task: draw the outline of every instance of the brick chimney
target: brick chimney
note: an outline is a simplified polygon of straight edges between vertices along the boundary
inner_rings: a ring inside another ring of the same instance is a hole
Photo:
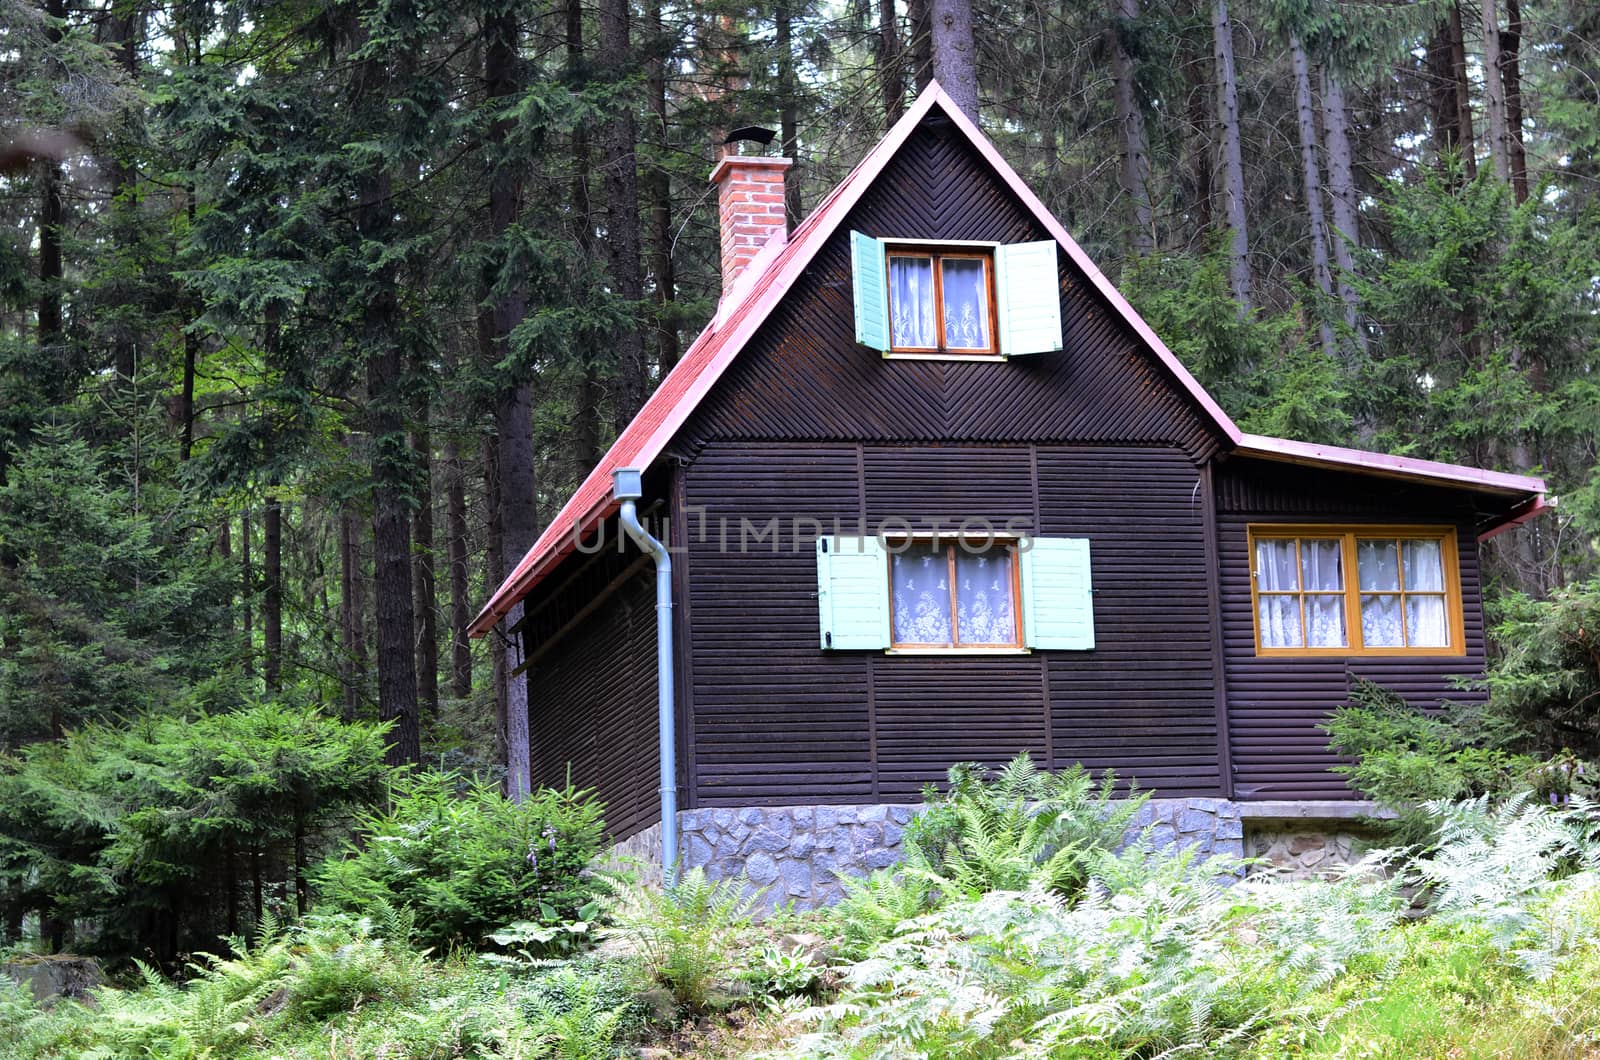
[[[779,248],[787,239],[785,211],[785,172],[794,162],[788,158],[730,155],[722,159],[711,172],[710,181],[718,187],[721,243],[722,291],[724,301],[734,289],[735,283],[769,241],[775,239]]]

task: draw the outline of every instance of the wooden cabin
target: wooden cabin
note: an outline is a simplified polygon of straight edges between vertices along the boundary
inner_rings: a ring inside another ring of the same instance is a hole
[[[1042,764],[1110,769],[1157,795],[1149,812],[1161,838],[1231,853],[1272,852],[1300,871],[1345,852],[1355,804],[1318,727],[1358,677],[1373,678],[1421,706],[1482,695],[1460,684],[1485,668],[1478,542],[1542,511],[1544,483],[1533,478],[1242,433],[1090,261],[976,127],[934,84],[839,186],[785,237],[782,158],[731,157],[718,164],[725,294],[713,320],[476,619],[480,636],[522,602],[535,783],[574,781],[600,790],[616,841],[648,853],[661,833],[654,562],[619,530],[612,471],[643,470],[642,515],[671,546],[672,752],[681,863],[749,877],[803,904],[833,899],[839,875],[890,864],[920,791],[958,761],[1003,762],[1024,749]]]

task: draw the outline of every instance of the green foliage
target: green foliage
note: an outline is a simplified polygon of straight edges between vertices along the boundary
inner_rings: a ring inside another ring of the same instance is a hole
[[[676,1005],[692,1013],[701,1013],[723,1000],[717,991],[735,979],[759,896],[743,878],[715,881],[708,879],[703,869],[696,866],[671,885],[659,890],[612,880],[608,912],[614,926],[609,932],[627,941],[638,953],[651,980],[670,992]]]
[[[1114,776],[1108,771],[1098,785],[1080,764],[1053,774],[1038,768],[1024,751],[997,773],[971,763],[951,767],[945,792],[930,788],[924,792],[925,811],[907,827],[904,840],[912,872],[926,872],[941,891],[972,898],[991,890],[1022,890],[1035,883],[1071,899],[1083,890],[1097,856],[1122,847],[1131,824],[1150,796],[1132,793],[1117,799]]]
[[[1555,590],[1547,600],[1536,600],[1519,593],[1506,594],[1498,600],[1501,616],[1493,632],[1504,654],[1490,669],[1489,686],[1495,711],[1517,727],[1534,746],[1549,752],[1569,747],[1588,759],[1600,754],[1600,651],[1600,582],[1591,581]]]
[[[877,870],[863,878],[841,876],[845,896],[833,910],[838,927],[841,955],[854,959],[864,956],[871,947],[893,935],[901,924],[922,914],[932,907],[937,897],[930,874],[926,872],[911,872],[900,869]]]
[[[771,942],[762,946],[756,955],[756,962],[747,972],[745,977],[755,993],[773,1003],[799,995],[812,993],[819,984],[820,972],[804,949],[786,950]]]
[[[204,508],[160,481],[132,485],[116,451],[91,447],[64,424],[41,426],[0,482],[0,593],[0,751],[62,732],[65,728],[152,711],[236,704],[240,694],[235,643],[228,622],[232,574],[187,527],[206,520]]]
[[[361,820],[361,844],[323,862],[314,874],[321,900],[330,907],[357,913],[382,901],[411,913],[419,939],[432,947],[482,946],[491,934],[520,921],[537,926],[523,932],[527,943],[543,948],[534,935],[555,928],[546,952],[558,952],[569,934],[564,925],[593,919],[597,882],[586,870],[602,848],[603,808],[591,792],[572,787],[536,790],[519,805],[504,796],[496,785],[450,773],[420,773],[395,782],[388,809]]]
[[[231,713],[191,718],[143,717],[125,725],[89,725],[56,742],[34,744],[0,761],[0,902],[8,909],[45,909],[61,919],[87,919],[99,925],[95,938],[78,941],[83,949],[116,955],[153,950],[169,960],[174,955],[158,932],[169,925],[186,948],[214,945],[233,906],[241,904],[236,881],[247,876],[251,856],[292,874],[300,851],[314,850],[344,813],[378,799],[384,774],[382,727],[342,722],[304,710],[265,702]]]

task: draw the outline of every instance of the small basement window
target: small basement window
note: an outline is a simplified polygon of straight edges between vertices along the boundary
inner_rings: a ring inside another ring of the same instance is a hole
[[[891,353],[997,354],[995,339],[993,261],[990,253],[890,249],[888,256]]]
[[[1022,644],[1016,552],[1010,543],[994,543],[984,551],[973,551],[958,540],[905,541],[902,551],[890,551],[892,648],[1019,648]]]
[[[1453,528],[1407,527],[1251,527],[1252,593],[1258,655],[1464,655],[1463,615],[1455,536]]]

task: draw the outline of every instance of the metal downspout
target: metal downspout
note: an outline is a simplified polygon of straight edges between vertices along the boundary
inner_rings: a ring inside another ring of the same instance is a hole
[[[663,884],[669,886],[676,881],[678,862],[675,709],[673,656],[671,560],[667,548],[645,530],[638,518],[636,502],[642,495],[642,469],[618,468],[613,470],[613,494],[621,503],[619,518],[621,525],[631,539],[654,560],[656,576],[659,768],[659,791],[661,810]]]

